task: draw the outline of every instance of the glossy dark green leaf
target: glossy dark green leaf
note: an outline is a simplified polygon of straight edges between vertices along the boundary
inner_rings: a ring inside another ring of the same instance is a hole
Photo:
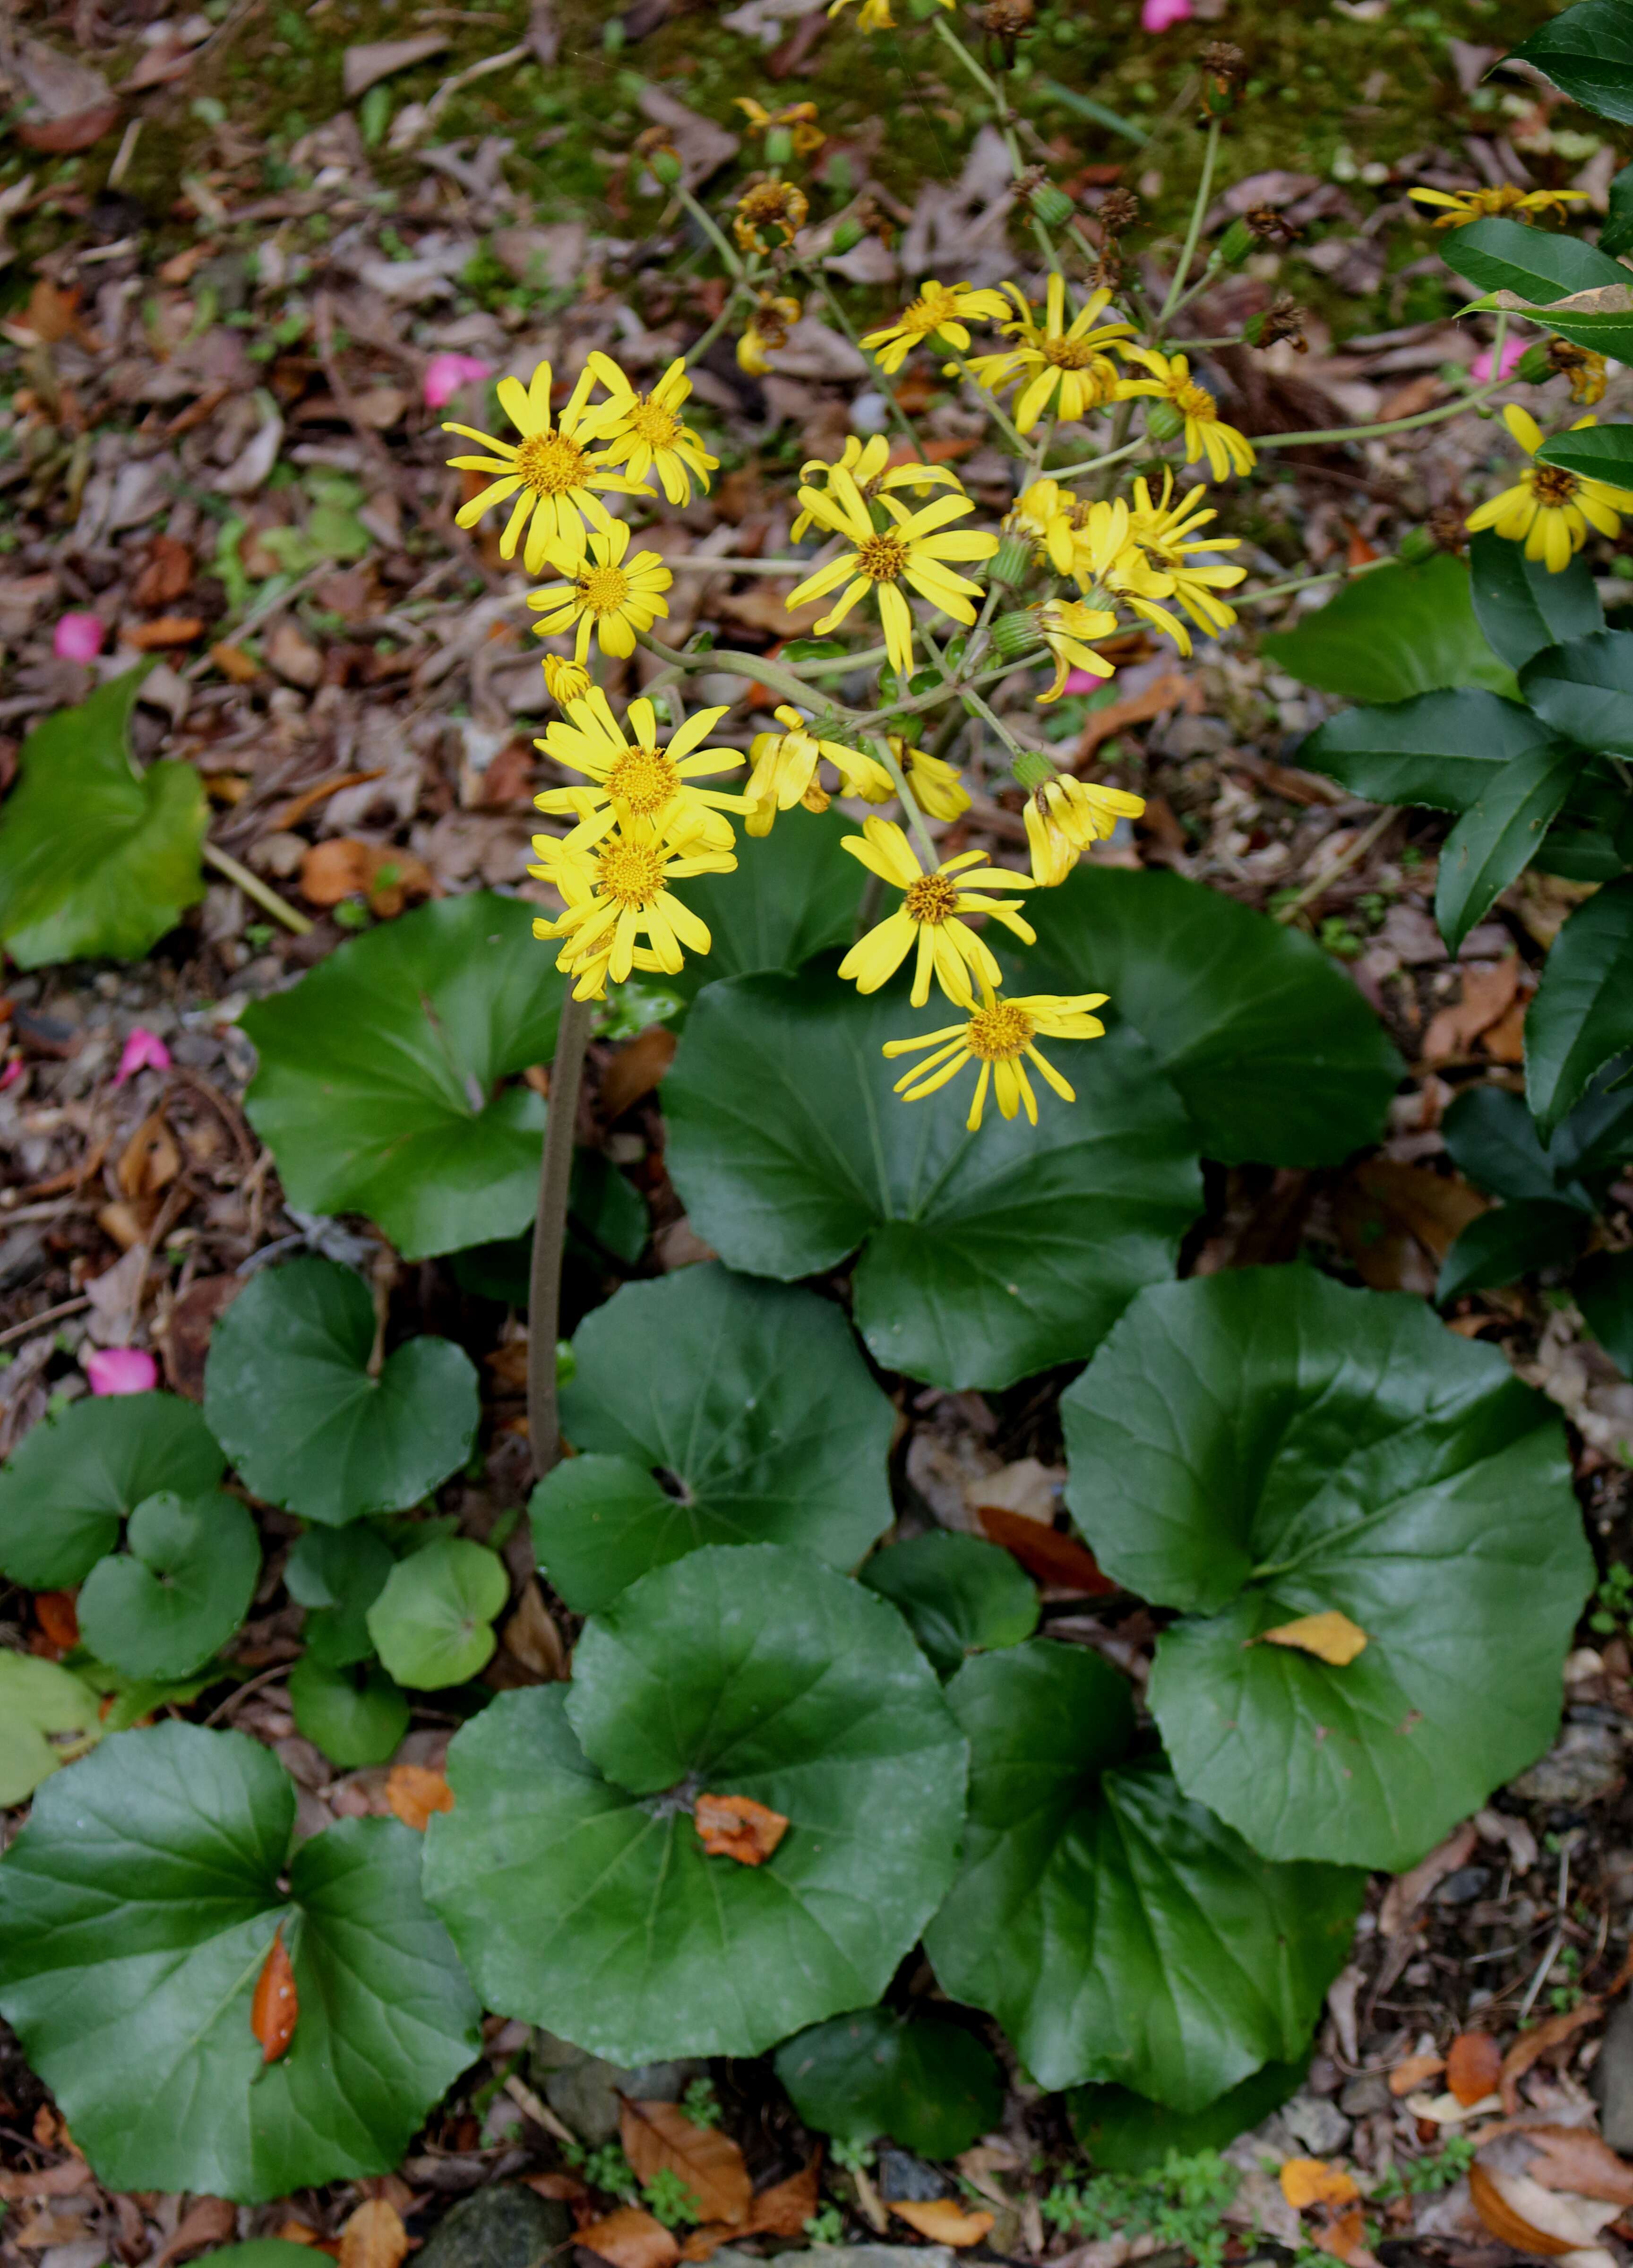
[[[1498,657],[1518,670],[1544,648],[1592,633],[1605,627],[1603,613],[1588,562],[1578,554],[1562,572],[1550,573],[1543,563],[1527,559],[1523,546],[1484,529],[1470,538],[1470,595],[1481,630]]]
[[[369,1373],[377,1322],[369,1289],[352,1270],[316,1256],[259,1270],[215,1326],[206,1366],[205,1405],[210,1425],[255,1495],[318,1521],[339,1526],[364,1513],[409,1509],[467,1460],[481,1413],[476,1373],[467,1356],[451,1342],[429,1336],[409,1339],[387,1357],[377,1377]]]
[[[804,1553],[763,1545],[704,1548],[642,1579],[585,1628],[570,1684],[502,1693],[454,1738],[447,1758],[455,1808],[430,1823],[424,1881],[487,2000],[626,2066],[684,2053],[754,2055],[799,2028],[873,2000],[889,1980],[952,1879],[963,1806],[966,1749],[932,1671],[893,1608]],[[689,1811],[697,1793],[749,1797],[791,1822],[776,1851],[757,1867],[704,1852]]]
[[[175,1395],[153,1392],[136,1395],[83,1398],[31,1429],[0,1472],[0,1566],[10,1580],[35,1590],[75,1587],[118,1542],[121,1523],[143,1498],[166,1488],[190,1498],[215,1489],[226,1462],[197,1408]]]
[[[309,1609],[301,1632],[310,1655],[332,1668],[366,1660],[374,1651],[365,1616],[395,1565],[391,1549],[370,1528],[356,1525],[342,1529],[315,1528],[296,1540],[284,1567],[284,1581],[291,1598]]]
[[[1526,1097],[1542,1133],[1550,1134],[1580,1098],[1596,1072],[1633,1044],[1633,876],[1607,885],[1578,908],[1558,932],[1543,968],[1541,980],[1525,1020]]]
[[[1595,1254],[1578,1269],[1572,1282],[1572,1292],[1590,1329],[1624,1377],[1633,1380],[1633,1251]]]
[[[223,2264],[223,2268],[313,2268],[310,2261],[304,2264],[293,2257],[312,2248],[276,2238],[259,2238],[201,2256],[201,2263]]]
[[[1439,853],[1435,906],[1437,922],[1449,951],[1455,955],[1466,937],[1534,858],[1586,759],[1586,750],[1567,741],[1556,741],[1516,758],[1502,768],[1458,820]]]
[[[1445,264],[1484,291],[1511,291],[1534,306],[1544,307],[1578,292],[1628,284],[1629,273],[1618,261],[1577,237],[1497,215],[1445,232],[1438,247]]]
[[[1522,671],[1522,688],[1526,702],[1556,732],[1587,748],[1603,753],[1633,755],[1633,632],[1604,630],[1542,651]]]
[[[563,1462],[533,1492],[531,1509],[540,1565],[573,1610],[586,1613],[609,1603],[631,1580],[702,1544],[768,1542],[799,1545],[839,1568],[850,1569],[894,1519],[886,1466],[896,1414],[868,1372],[842,1309],[812,1293],[737,1276],[715,1263],[626,1286],[585,1320],[573,1342],[577,1369],[560,1402],[563,1432],[584,1454]]]
[[[162,2189],[254,2200],[391,2170],[430,2107],[481,2049],[476,2004],[445,1933],[421,1903],[418,1837],[394,1821],[345,1819],[290,1852],[296,1788],[270,1751],[241,1734],[173,1723],[117,1735],[45,1786],[0,1872],[0,2004],[100,2180],[111,2190]],[[268,2065],[250,2025],[251,1996],[277,1928],[292,1961],[299,2011],[287,2053]]]
[[[1626,311],[1539,309],[1532,320],[1571,342],[1616,361],[1633,356],[1633,309]]]
[[[1615,175],[1609,185],[1607,214],[1600,229],[1599,246],[1601,252],[1619,256],[1633,247],[1633,165],[1629,165]]]
[[[1171,2152],[1188,2157],[1207,2150],[1223,2150],[1241,2135],[1254,2129],[1298,2090],[1308,2067],[1308,2058],[1298,2061],[1269,2063],[1200,2111],[1180,2113],[1114,2085],[1088,2085],[1071,2090],[1066,2102],[1073,2132],[1097,2171],[1138,2173],[1159,2168]]]
[[[1425,694],[1387,708],[1361,707],[1344,711],[1305,739],[1298,750],[1299,763],[1340,780],[1356,794],[1374,801],[1461,811],[1473,803],[1511,762],[1549,745],[1555,735],[1523,705],[1480,689]]]
[[[1137,1285],[1166,1275],[1200,1195],[1194,1137],[1177,1096],[1141,1042],[1127,1030],[1089,1043],[1044,1043],[1078,1096],[1070,1105],[1045,1092],[1037,1129],[988,1113],[979,1133],[967,1131],[970,1080],[910,1105],[892,1092],[901,1071],[880,1053],[884,1041],[938,1028],[951,1012],[945,1002],[915,1012],[899,985],[866,998],[818,964],[796,977],[761,976],[708,987],[698,997],[665,1088],[671,1173],[695,1229],[734,1269],[788,1280],[830,1269],[863,1247],[854,1277],[855,1319],[879,1365],[948,1387],[997,1387],[1090,1351]]]
[[[298,1729],[342,1771],[383,1764],[391,1758],[409,1728],[411,1714],[408,1699],[384,1668],[375,1662],[332,1666],[309,1652],[296,1663],[289,1677],[289,1689]]]
[[[259,1051],[260,1067],[245,1099],[248,1118],[275,1154],[286,1194],[296,1205],[320,1212],[361,1211],[376,1221],[404,1257],[417,1258],[520,1233],[531,1216],[536,1194],[545,1104],[526,1085],[500,1083],[551,1058],[565,980],[555,971],[555,952],[532,936],[533,907],[482,891],[431,903],[346,943],[284,993],[251,1003],[240,1024]]]
[[[1534,1123],[1521,1097],[1504,1087],[1484,1083],[1465,1088],[1447,1110],[1441,1128],[1448,1152],[1460,1171],[1485,1192],[1513,1202],[1537,1199],[1569,1203],[1591,1215],[1596,1209],[1594,1197],[1579,1179],[1584,1133],[1591,1139],[1598,1126],[1576,1128],[1568,1121],[1546,1149],[1538,1138]]]
[[[968,2029],[933,2015],[915,2016],[877,2005],[808,2029],[781,2045],[776,2056],[776,2071],[805,2125],[857,2145],[886,2135],[899,2146],[932,2159],[949,2160],[999,2124],[1004,2088],[997,2063],[987,2047]]]
[[[1578,0],[1512,49],[1512,55],[1532,63],[1565,94],[1586,108],[1619,123],[1633,123],[1633,21],[1625,0]]]
[[[675,893],[703,919],[711,932],[712,948],[706,959],[689,961],[675,989],[691,991],[697,983],[769,970],[795,971],[814,954],[851,943],[866,876],[857,861],[840,847],[844,836],[856,833],[855,822],[835,811],[813,815],[798,809],[779,815],[769,835],[759,839],[742,834],[736,843],[737,870],[729,875],[695,877],[674,885]]]
[[[972,1749],[969,1809],[959,1879],[925,1934],[926,1949],[945,1991],[997,2016],[1028,2073],[1048,2089],[1110,2080],[1184,2110],[1198,2110],[1271,2058],[1289,2059],[1306,2043],[1326,1989],[1345,1958],[1365,1879],[1347,1867],[1266,1864],[1227,1826],[1181,1793],[1162,1761],[1130,1757],[1135,1718],[1127,1682],[1093,1651],[1041,1639],[967,1662],[946,1691]]]
[[[1549,438],[1537,453],[1539,461],[1559,467],[1583,478],[1598,480],[1624,490],[1633,486],[1633,425],[1615,423],[1563,432]],[[1622,267],[1620,271],[1624,282],[1633,282],[1633,272]]]
[[[80,706],[59,711],[33,728],[20,753],[19,780],[0,814],[0,940],[17,965],[26,968],[81,958],[139,959],[204,893],[199,853],[210,817],[202,778],[193,763],[164,759],[137,776],[127,749],[128,720],[144,671],[136,669],[101,687]]]
[[[1532,1197],[1502,1204],[1476,1218],[1453,1242],[1442,1264],[1434,1297],[1443,1307],[1468,1292],[1509,1285],[1531,1274],[1570,1268],[1581,1253],[1588,1232],[1589,1221],[1581,1211],[1563,1202]]]
[[[1034,1584],[1009,1552],[972,1535],[938,1531],[888,1546],[866,1561],[859,1579],[898,1608],[937,1669],[945,1676],[955,1671],[970,1653],[1015,1646],[1033,1635],[1041,1610]]]
[[[1181,1785],[1272,1859],[1326,1858],[1399,1871],[1545,1749],[1559,1720],[1562,1661],[1592,1573],[1560,1422],[1496,1350],[1458,1338],[1417,1299],[1344,1288],[1302,1267],[1233,1270],[1144,1292],[1063,1400],[1073,1514],[1106,1572],[1146,1599],[1182,1614],[1160,1638],[1148,1696]],[[1304,1617],[1336,1611],[1366,1635],[1366,1648],[1342,1668],[1263,1636]]]
[[[221,1491],[186,1498],[166,1491],[147,1498],[135,1508],[128,1525],[125,1551],[107,1556],[92,1569],[78,1596],[77,1615],[85,1642],[101,1658],[133,1677],[185,1678],[224,1646],[248,1612],[261,1564],[259,1535],[252,1515],[238,1498]]]
[[[0,1652],[0,1808],[24,1803],[45,1778],[92,1747],[104,1734],[97,1691],[70,1668],[55,1661],[7,1649]]]
[[[1470,600],[1467,570],[1460,560],[1438,552],[1420,566],[1392,563],[1349,583],[1325,606],[1308,614],[1291,630],[1264,636],[1262,648],[1273,665],[1306,685],[1353,700],[1394,703],[1442,688],[1485,687],[1497,692],[1512,691],[1512,671],[1492,652],[1482,635]]]
[[[1600,1175],[1616,1177],[1633,1163],[1633,1055],[1623,1054],[1612,1058],[1593,1078],[1584,1098],[1569,1113],[1553,1139],[1549,1153],[1562,1159],[1562,1172],[1581,1176],[1586,1182]]]
[[[1027,911],[1038,935],[1037,959],[1058,973],[1061,990],[1103,990],[1111,997],[1107,1012],[1127,1020],[1146,1042],[1188,1108],[1204,1154],[1226,1163],[1256,1162],[1310,1167],[1335,1164],[1379,1138],[1404,1065],[1351,981],[1313,940],[1203,886],[1161,871],[1133,872],[1083,865],[1060,887],[1038,895]]]
[[[492,1624],[509,1597],[510,1581],[499,1554],[468,1540],[445,1536],[397,1563],[367,1614],[367,1627],[386,1669],[401,1684],[427,1690],[465,1683],[477,1675],[492,1656],[497,1643]]]

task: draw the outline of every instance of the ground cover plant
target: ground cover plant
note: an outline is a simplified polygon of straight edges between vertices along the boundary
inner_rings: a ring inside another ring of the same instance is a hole
[[[0,811],[1,1140],[18,1167],[0,1204],[0,1988],[8,2248],[59,2268],[327,2249],[348,2268],[585,2254],[623,2268],[892,2235],[1007,2258],[1325,2253],[1365,2268],[1400,2244],[1606,2258],[1633,2186],[1622,1727],[1633,1718],[1625,1516],[1633,1452],[1633,632],[1620,630],[1632,511],[1632,9],[1622,0],[1460,17],[1335,0],[1334,22],[1426,46],[1467,107],[1460,151],[1365,144],[1390,70],[1365,77],[1316,174],[1259,162],[1313,71],[1225,0],[1153,0],[1093,26],[1033,0],[746,0],[681,69],[683,6],[584,23],[537,6],[520,41],[398,97],[451,43],[438,27],[347,46],[334,117],[251,146],[221,95],[190,98],[210,155],[179,178],[150,303],[143,237],[86,241],[211,51],[261,37],[232,13],[149,25],[118,93],[35,24],[1,59],[50,184],[0,189],[27,237],[8,309],[17,696]],[[608,112],[595,248],[521,218],[503,101],[432,144],[477,83],[545,72],[545,121],[608,74],[636,116]],[[276,19],[287,55],[329,37],[320,4]],[[883,134],[855,121],[857,74],[891,90]]]

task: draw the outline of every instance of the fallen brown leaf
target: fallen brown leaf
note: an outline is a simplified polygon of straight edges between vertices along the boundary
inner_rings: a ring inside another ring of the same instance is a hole
[[[433,879],[425,863],[406,850],[340,837],[315,845],[303,858],[298,883],[302,893],[311,903],[327,908],[356,895],[366,895],[371,912],[386,919],[401,911],[409,896],[423,897],[432,894]]]
[[[59,2246],[83,2242],[89,2235],[84,2213],[40,2206],[10,2239],[11,2243],[24,2251],[47,2252]]]
[[[345,772],[307,789],[282,806],[271,816],[268,824],[275,830],[286,831],[296,828],[313,808],[340,791],[364,784],[384,776],[384,766],[369,770]]]
[[[653,1090],[672,1066],[678,1042],[674,1033],[664,1026],[653,1026],[639,1034],[612,1057],[602,1075],[599,1098],[601,1116],[609,1123],[618,1118],[636,1101]]]
[[[217,642],[209,649],[210,658],[218,670],[232,682],[245,684],[252,682],[261,674],[261,666],[254,659],[240,648],[227,642]]]
[[[174,1180],[181,1168],[181,1155],[161,1113],[156,1111],[144,1119],[129,1138],[117,1162],[116,1175],[126,1198],[134,1201],[155,1196]]]
[[[953,2198],[916,2201],[889,2201],[889,2210],[931,2242],[964,2250],[980,2242],[991,2230],[996,2218],[990,2212],[968,2212]]]
[[[501,1630],[502,1643],[523,1668],[547,1681],[564,1680],[569,1675],[567,1651],[560,1632],[549,1613],[536,1580],[530,1579],[523,1589],[518,1607]]]
[[[1293,2157],[1284,2162],[1277,2176],[1284,2198],[1297,2211],[1317,2205],[1348,2205],[1357,2201],[1360,2193],[1351,2176],[1344,2169],[1313,2157]]]
[[[1547,2256],[1556,2256],[1577,2249],[1572,2240],[1554,2236],[1532,2226],[1510,2203],[1494,2176],[1477,2161],[1469,2168],[1468,2177],[1471,2198],[1481,2221],[1492,2235],[1521,2252]]]
[[[1398,1936],[1437,1883],[1467,1862],[1479,1837],[1473,1821],[1465,1822],[1412,1868],[1391,1881],[1379,1910],[1378,1929],[1384,1937]]]
[[[196,2198],[166,2243],[154,2257],[150,2268],[171,2268],[172,2263],[208,2248],[232,2242],[237,2232],[237,2208],[230,2202],[210,2195]]]
[[[1205,703],[1202,686],[1178,671],[1170,671],[1140,691],[1091,714],[1085,723],[1070,769],[1078,772],[1103,742],[1129,725],[1180,710],[1189,715],[1200,714]]]
[[[727,1857],[749,1867],[760,1866],[774,1853],[790,1825],[787,1817],[749,1798],[704,1793],[697,1796],[694,1814],[695,1828],[707,1855]]]
[[[1489,2032],[1473,2031],[1461,2034],[1453,2042],[1446,2061],[1446,2084],[1459,2102],[1467,2108],[1497,2090],[1502,2075],[1503,2056],[1496,2038]]]
[[[386,1785],[386,1800],[393,1814],[410,1828],[423,1834],[432,1815],[452,1811],[455,1800],[445,1774],[410,1763],[393,1765]]]
[[[264,2063],[279,2060],[290,2047],[298,2016],[298,1999],[292,1964],[283,1946],[281,1924],[268,1951],[252,1999],[251,2029],[262,2049]]]
[[[110,100],[68,116],[18,122],[11,129],[26,147],[44,153],[71,154],[91,148],[118,123],[121,111],[118,100]]]
[[[94,2178],[84,2160],[70,2159],[37,2170],[18,2173],[0,2173],[0,2199],[8,2203],[75,2195],[92,2183]]]
[[[680,2258],[687,2263],[706,2262],[723,2245],[755,2234],[792,2238],[803,2235],[805,2223],[819,2210],[819,2151],[801,2172],[762,2191],[753,2199],[747,2218],[739,2224],[723,2220],[708,2222],[690,2231],[681,2245]]]
[[[739,2227],[749,2215],[753,2184],[739,2146],[719,2129],[698,2125],[674,2102],[620,2099],[620,2139],[637,2178],[645,2185],[666,2169],[683,2182],[693,2196],[700,2217],[704,2222],[723,2221]]]
[[[1525,2129],[1526,2141],[1537,2146],[1539,2154],[1526,2165],[1526,2175],[1546,2190],[1567,2191],[1623,2206],[1633,2205],[1633,2167],[1599,2136],[1585,2128],[1542,2127]]]
[[[1335,1208],[1335,1224],[1345,1254],[1368,1286],[1375,1290],[1405,1290],[1431,1296],[1445,1253],[1472,1220],[1488,1209],[1487,1200],[1467,1184],[1416,1165],[1380,1157],[1358,1167],[1339,1188]]]
[[[1512,2115],[1519,2108],[1518,2080],[1547,2051],[1568,2039],[1602,2014],[1603,1999],[1589,1995],[1572,2011],[1550,2017],[1520,2035],[1504,2057],[1498,2085],[1504,2110]]]
[[[410,2246],[402,2219],[393,2205],[380,2198],[364,2202],[354,2211],[342,2228],[339,2253],[339,2268],[399,2268]]]
[[[1445,2059],[1438,2055],[1425,2053],[1409,2057],[1388,2074],[1387,2085],[1391,2095],[1398,2098],[1415,2091],[1445,2070]]]
[[[167,534],[157,534],[149,541],[142,567],[131,592],[132,603],[143,609],[167,606],[181,597],[192,584],[195,562],[188,545]]]
[[[1344,1667],[1357,1658],[1369,1643],[1368,1634],[1337,1609],[1329,1609],[1303,1616],[1261,1633],[1259,1641],[1307,1653],[1332,1666]]]
[[[76,1593],[70,1590],[57,1590],[36,1594],[34,1599],[35,1617],[40,1630],[55,1646],[65,1650],[78,1645],[80,1634],[77,1618]]]
[[[680,2246],[674,2235],[651,2213],[639,2207],[623,2207],[576,2231],[575,2242],[612,2264],[612,2268],[672,2268],[680,2257]]]
[[[1374,2257],[1365,2244],[1365,2223],[1359,2205],[1334,2217],[1327,2225],[1314,2229],[1310,2233],[1315,2248],[1345,2263],[1347,2268],[1375,2268]]]
[[[1120,1587],[1101,1572],[1092,1554],[1073,1536],[1003,1507],[975,1502],[973,1507],[989,1539],[1004,1548],[1033,1579],[1056,1589],[1074,1591],[1084,1595],[1114,1594]]]
[[[1516,999],[1523,968],[1517,954],[1511,954],[1491,967],[1473,966],[1463,968],[1461,1000],[1438,1011],[1429,1024],[1423,1041],[1422,1061],[1427,1066],[1467,1053],[1479,1035],[1490,1028],[1507,1012]]]
[[[205,626],[201,618],[166,615],[146,622],[123,624],[120,633],[120,644],[138,651],[167,649],[192,643],[202,634]]]

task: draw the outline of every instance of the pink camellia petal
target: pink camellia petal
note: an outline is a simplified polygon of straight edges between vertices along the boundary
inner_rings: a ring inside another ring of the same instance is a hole
[[[128,1395],[154,1390],[158,1382],[158,1369],[154,1357],[148,1351],[127,1348],[103,1348],[95,1350],[84,1359],[84,1366],[93,1396]]]
[[[118,1087],[136,1072],[145,1068],[165,1071],[171,1067],[172,1057],[163,1040],[155,1033],[144,1027],[137,1026],[133,1027],[123,1046],[113,1085]]]
[[[1142,27],[1146,33],[1159,33],[1190,18],[1193,13],[1192,0],[1143,0],[1142,15]]]
[[[426,407],[437,410],[445,406],[466,385],[489,377],[492,365],[478,358],[454,351],[444,351],[434,356],[426,366],[423,380],[423,398]]]
[[[1509,377],[1527,350],[1521,340],[1511,338],[1504,342],[1502,353],[1500,370],[1494,365],[1494,349],[1489,348],[1475,360],[1472,367],[1472,375],[1478,382],[1488,383],[1495,378],[1504,379]]]
[[[1103,678],[1079,668],[1074,668],[1068,673],[1063,690],[1068,696],[1082,695],[1102,690],[1106,681]]]
[[[99,615],[86,612],[71,612],[58,617],[54,632],[54,654],[58,659],[84,663],[95,659],[101,651],[108,627]]]
[[[15,1057],[0,1071],[0,1092],[4,1092],[23,1076],[25,1066],[21,1057]]]

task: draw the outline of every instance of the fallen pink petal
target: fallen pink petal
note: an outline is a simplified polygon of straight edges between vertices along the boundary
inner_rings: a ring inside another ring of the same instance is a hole
[[[0,1093],[6,1091],[23,1076],[25,1066],[21,1057],[13,1057],[0,1071]]]
[[[153,1391],[158,1382],[158,1368],[154,1355],[144,1350],[124,1348],[97,1349],[83,1359],[92,1395],[122,1395]]]
[[[101,653],[108,626],[99,615],[85,612],[70,612],[61,616],[55,624],[53,639],[53,651],[56,659],[88,664]]]
[[[426,406],[435,410],[444,407],[467,385],[488,378],[493,366],[480,358],[449,350],[433,356],[427,364],[423,379],[423,398]]]
[[[1495,348],[1489,348],[1476,358],[1472,367],[1472,375],[1477,382],[1489,383],[1494,379],[1505,379],[1511,375],[1526,350],[1525,342],[1512,337],[1504,342],[1502,351],[1500,368],[1494,365]]]
[[[170,1069],[172,1059],[169,1050],[158,1035],[142,1026],[136,1026],[124,1042],[113,1085],[118,1087],[142,1069],[151,1068],[160,1071]]]
[[[1160,33],[1191,18],[1193,12],[1192,0],[1144,0],[1141,19],[1143,31],[1151,33]]]

